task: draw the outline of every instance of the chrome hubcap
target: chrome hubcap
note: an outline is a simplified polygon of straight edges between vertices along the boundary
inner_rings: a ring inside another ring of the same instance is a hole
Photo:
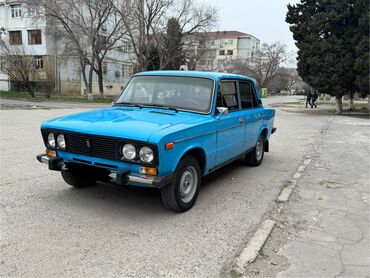
[[[256,158],[258,161],[261,160],[263,153],[263,143],[262,138],[260,138],[257,143],[256,148]]]
[[[183,173],[180,180],[180,190],[181,200],[186,203],[190,202],[194,196],[197,188],[198,181],[198,177],[195,168],[192,166],[188,166]]]

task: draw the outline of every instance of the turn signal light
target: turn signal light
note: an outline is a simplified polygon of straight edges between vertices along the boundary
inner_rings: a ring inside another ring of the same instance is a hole
[[[52,150],[46,149],[46,153],[49,157],[50,156],[56,157],[56,152]]]
[[[140,173],[142,174],[153,175],[157,175],[157,169],[152,167],[140,167]]]
[[[166,143],[165,146],[166,151],[168,149],[172,149],[173,148],[175,143],[173,142],[169,142],[171,143]]]

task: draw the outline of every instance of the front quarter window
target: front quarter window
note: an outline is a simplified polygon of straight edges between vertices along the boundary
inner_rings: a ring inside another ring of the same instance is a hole
[[[172,76],[137,76],[132,78],[118,99],[116,103],[137,104],[145,106],[161,106],[174,108],[180,110],[204,113],[209,113],[211,109],[211,104],[213,92],[213,87],[214,81],[207,78],[190,77]]]

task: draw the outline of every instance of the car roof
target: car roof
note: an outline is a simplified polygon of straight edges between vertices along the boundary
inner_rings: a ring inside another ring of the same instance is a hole
[[[254,79],[247,76],[229,73],[212,72],[200,71],[192,71],[172,70],[167,70],[163,71],[149,71],[141,72],[134,75],[137,76],[149,76],[153,75],[158,76],[158,75],[165,76],[177,76],[196,77],[211,78],[215,80],[226,79],[241,79],[254,81]]]

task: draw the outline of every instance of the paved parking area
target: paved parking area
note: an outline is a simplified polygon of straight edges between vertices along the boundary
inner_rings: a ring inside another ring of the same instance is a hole
[[[36,161],[35,156],[44,150],[40,134],[39,126],[43,120],[88,109],[75,107],[61,107],[57,109],[19,108],[0,110],[1,188],[0,202],[1,258],[0,270],[1,276],[106,276],[215,276],[225,273],[243,244],[249,239],[266,212],[271,208],[283,182],[291,177],[306,153],[321,135],[320,131],[328,120],[328,116],[316,116],[278,111],[276,119],[277,133],[270,139],[270,153],[266,154],[263,164],[257,168],[251,168],[236,162],[221,169],[205,179],[197,203],[192,210],[182,214],[173,213],[163,208],[158,190],[121,187],[101,183],[94,187],[77,190],[64,183],[58,172],[52,172]]]

